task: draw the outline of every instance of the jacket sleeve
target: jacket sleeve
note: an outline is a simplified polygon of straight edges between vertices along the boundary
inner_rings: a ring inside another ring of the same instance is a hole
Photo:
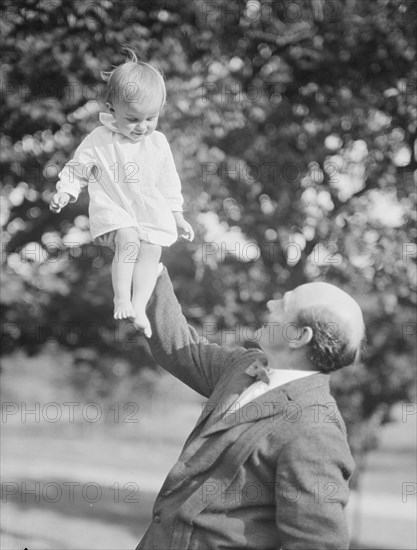
[[[215,344],[209,344],[204,338],[200,337],[195,329],[188,325],[173,291],[173,287],[165,267],[163,271],[158,278],[154,292],[149,303],[147,312],[152,328],[152,336],[148,341],[152,355],[161,366],[203,396],[208,397],[212,392],[224,370],[236,359],[248,352],[243,347],[234,350]]]
[[[81,188],[87,185],[96,163],[94,158],[93,149],[90,136],[87,136],[80,144],[76,150],[73,159],[65,165],[59,174],[59,180],[56,185],[57,191],[65,192],[71,195],[70,202],[75,202],[79,195]]]
[[[183,197],[181,191],[181,184],[180,180],[169,144],[166,138],[163,134],[160,134],[161,138],[161,147],[163,151],[163,158],[162,167],[157,185],[157,186],[167,201],[172,211],[183,211]]]
[[[282,550],[303,550],[307,548],[314,550],[340,550],[349,548],[349,533],[344,510],[349,496],[348,480],[353,470],[354,465],[345,436],[335,425],[319,423],[304,428],[284,448],[279,455],[276,472],[275,496],[276,506],[276,523],[280,538]]]

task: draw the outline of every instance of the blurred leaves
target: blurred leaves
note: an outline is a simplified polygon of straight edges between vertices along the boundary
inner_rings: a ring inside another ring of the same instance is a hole
[[[21,347],[34,354],[52,338],[77,353],[92,372],[99,371],[103,353],[108,361],[125,360],[135,369],[150,361],[143,344],[112,322],[111,254],[89,244],[86,194],[56,217],[47,208],[60,168],[68,161],[81,139],[97,125],[97,113],[103,109],[101,71],[123,62],[122,44],[128,44],[165,73],[169,98],[159,125],[170,141],[183,184],[188,219],[199,229],[194,245],[178,243],[163,253],[185,311],[196,324],[213,323],[220,328],[214,336],[221,341],[221,330],[259,321],[267,299],[307,281],[326,279],[342,287],[357,298],[365,312],[369,344],[365,365],[345,370],[333,384],[354,438],[364,421],[398,400],[411,400],[415,349],[416,216],[415,163],[416,122],[414,5],[400,0],[377,0],[372,2],[304,0],[288,3],[261,1],[148,0],[120,2],[3,1],[1,54],[3,59],[1,74],[3,132],[1,138],[3,253],[3,353]]]

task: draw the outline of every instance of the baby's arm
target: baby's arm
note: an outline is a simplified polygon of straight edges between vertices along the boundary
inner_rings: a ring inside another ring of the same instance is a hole
[[[161,171],[160,179],[157,185],[160,190],[166,199],[173,213],[180,237],[187,240],[192,241],[194,237],[194,232],[190,224],[184,218],[182,210],[184,200],[181,191],[181,184],[180,180],[169,144],[164,135],[160,133],[161,137],[161,146],[164,156],[163,167]]]
[[[51,199],[50,208],[54,213],[57,213],[70,202],[75,202],[80,192],[81,188],[87,185],[90,175],[95,163],[94,162],[93,149],[91,143],[90,136],[87,136],[81,143],[75,151],[73,159],[65,165],[59,174],[59,180],[56,186],[57,191]]]

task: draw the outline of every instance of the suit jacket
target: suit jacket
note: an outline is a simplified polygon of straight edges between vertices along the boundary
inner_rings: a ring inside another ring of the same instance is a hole
[[[161,366],[208,399],[194,429],[188,438],[179,458],[166,479],[154,505],[152,522],[136,550],[221,550],[225,549],[276,550],[348,549],[349,539],[344,510],[349,494],[348,484],[354,465],[347,442],[345,427],[335,402],[329,392],[329,376],[324,374],[315,374],[272,389],[233,413],[225,415],[225,411],[254,380],[243,371],[256,359],[264,356],[260,350],[231,349],[208,343],[187,325],[165,269],[158,280],[148,308],[153,334],[149,342],[152,353]]]

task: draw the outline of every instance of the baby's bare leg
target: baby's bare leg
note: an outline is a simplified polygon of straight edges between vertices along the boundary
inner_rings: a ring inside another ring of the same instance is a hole
[[[133,276],[133,295],[132,302],[135,313],[135,325],[144,331],[145,336],[150,337],[152,333],[149,321],[146,315],[146,307],[154,288],[156,282],[159,262],[161,254],[161,246],[142,241],[137,264],[135,266]]]
[[[135,266],[137,262],[140,248],[140,242],[137,231],[133,228],[121,228],[116,231],[115,242],[116,249],[112,265],[112,281],[114,293],[114,319],[135,318],[135,312],[131,300],[131,293],[133,274]]]

